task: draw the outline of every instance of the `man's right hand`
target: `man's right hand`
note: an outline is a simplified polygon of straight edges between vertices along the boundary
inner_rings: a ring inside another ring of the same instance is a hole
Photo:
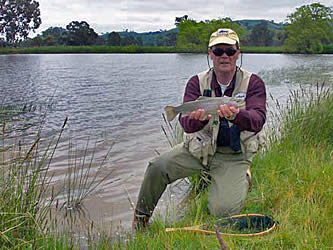
[[[192,119],[203,121],[208,120],[212,118],[212,115],[210,114],[206,115],[204,109],[198,109],[198,110],[191,112],[189,116],[191,120]]]

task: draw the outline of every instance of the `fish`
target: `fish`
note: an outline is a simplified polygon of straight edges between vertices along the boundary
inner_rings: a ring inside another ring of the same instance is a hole
[[[229,96],[217,97],[210,97],[200,96],[197,100],[188,102],[186,102],[176,107],[168,105],[164,109],[167,119],[170,122],[180,113],[185,115],[190,113],[199,109],[203,109],[205,110],[205,114],[210,114],[215,115],[220,108],[220,105],[231,105],[240,108],[245,106],[245,102],[244,98],[228,97]]]

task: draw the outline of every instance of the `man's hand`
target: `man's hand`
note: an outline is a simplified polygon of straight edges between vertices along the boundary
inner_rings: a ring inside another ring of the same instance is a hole
[[[231,120],[235,119],[236,115],[238,114],[240,110],[234,106],[230,105],[220,105],[220,109],[217,112],[217,113],[220,117],[225,118],[229,120]]]
[[[199,109],[196,111],[191,112],[189,116],[191,120],[192,119],[198,120],[202,121],[211,119],[212,115],[210,114],[206,115],[204,109]]]

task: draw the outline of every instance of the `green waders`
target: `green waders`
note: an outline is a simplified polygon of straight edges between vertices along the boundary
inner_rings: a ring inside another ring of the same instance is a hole
[[[227,216],[239,213],[248,192],[249,184],[246,174],[254,154],[245,154],[241,153],[235,154],[216,152],[214,156],[209,159],[209,169],[203,166],[199,160],[191,155],[188,150],[184,148],[183,144],[179,144],[170,151],[157,157],[149,162],[139,194],[137,203],[136,212],[142,215],[151,216],[156,206],[159,199],[165,190],[167,185],[181,178],[191,176],[203,170],[208,170],[212,178],[209,190],[209,208],[211,213],[217,216]]]

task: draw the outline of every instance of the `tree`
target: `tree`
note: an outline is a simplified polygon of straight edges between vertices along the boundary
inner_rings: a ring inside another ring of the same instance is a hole
[[[333,7],[327,7],[319,3],[312,3],[314,4],[301,6],[300,8],[297,8],[295,12],[288,16],[290,23],[286,26],[288,36],[284,44],[290,51],[306,53],[321,53],[323,50],[323,45],[333,43]]]
[[[175,25],[177,26],[182,22],[188,20],[188,15],[185,15],[181,17],[176,17],[175,20]]]
[[[0,33],[8,44],[15,45],[19,42],[27,38],[30,32],[36,30],[40,26],[41,22],[39,4],[37,1],[31,0],[2,0],[0,3],[1,4],[0,9]]]
[[[251,45],[258,46],[268,46],[272,45],[273,40],[274,32],[270,31],[268,28],[267,22],[264,22],[264,21],[254,26],[251,33],[249,40],[249,44]]]
[[[107,44],[113,46],[120,46],[121,42],[121,38],[119,34],[119,33],[112,31],[114,32],[109,33],[107,39]]]
[[[130,45],[135,44],[136,40],[134,36],[132,35],[127,35],[123,37],[121,37],[121,46],[126,46]]]
[[[222,18],[224,19],[213,20],[206,22],[200,21],[202,22],[197,22],[189,19],[181,22],[178,25],[177,47],[190,49],[205,50],[207,49],[209,39],[211,34],[220,28],[230,28],[237,32],[238,36],[241,38],[244,36],[245,32],[243,28],[238,24],[234,22],[229,18]]]
[[[61,27],[51,27],[42,32],[42,38],[47,41],[45,45],[64,45],[65,43],[68,31],[65,29]]]
[[[84,21],[79,22],[77,21],[73,21],[67,25],[66,28],[68,31],[67,44],[70,45],[91,45],[95,43],[98,37],[98,34],[96,34],[92,27],[91,29],[88,23]]]

